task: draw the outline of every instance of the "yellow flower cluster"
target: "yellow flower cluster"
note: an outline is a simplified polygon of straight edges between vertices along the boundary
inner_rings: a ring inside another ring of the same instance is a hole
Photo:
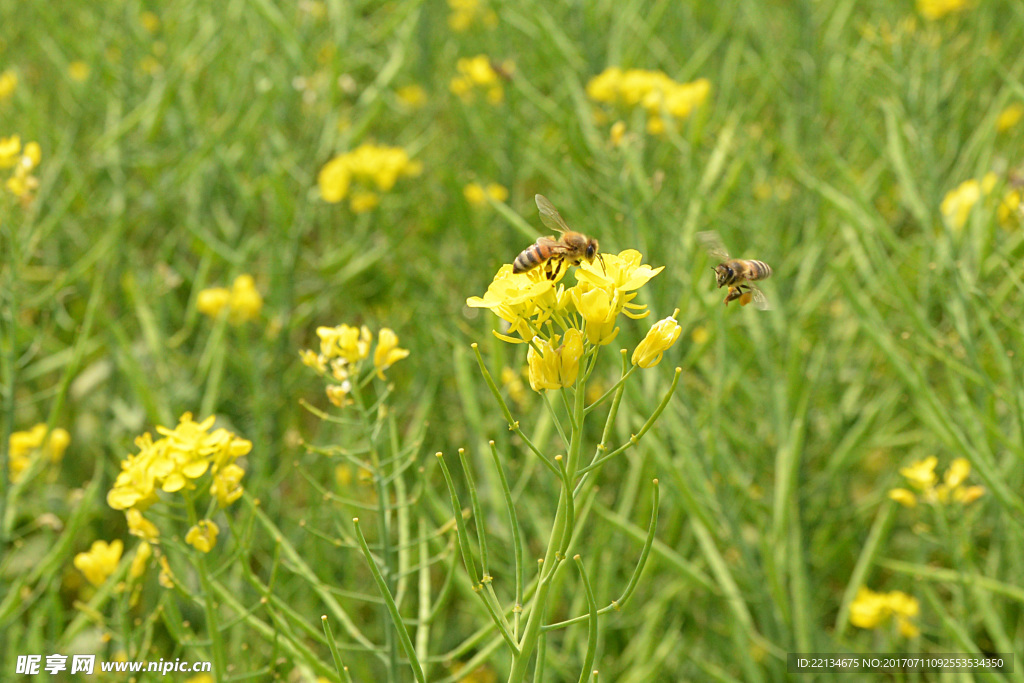
[[[20,136],[14,135],[6,138],[0,138],[0,169],[14,168],[5,185],[7,190],[17,197],[25,201],[30,201],[33,193],[38,187],[38,180],[31,172],[37,167],[41,159],[41,148],[37,142],[29,142],[22,148]]]
[[[211,479],[208,491],[222,509],[240,498],[244,490],[240,484],[245,471],[234,461],[251,451],[252,443],[222,428],[211,431],[215,418],[211,416],[199,423],[193,421],[191,413],[185,413],[174,430],[158,425],[156,430],[163,437],[155,441],[148,432],[135,440],[139,453],[127,456],[121,463],[121,470],[107,496],[107,502],[112,508],[125,511],[129,530],[149,542],[157,542],[159,535],[159,529],[142,515],[159,497],[159,492],[171,493],[197,488],[197,481],[209,472]]]
[[[74,565],[92,585],[97,587],[101,586],[116,569],[120,561],[124,547],[123,542],[118,539],[109,543],[99,540],[93,542],[89,551],[76,554],[73,560]]]
[[[18,80],[17,74],[12,70],[8,69],[0,73],[0,102],[11,97],[17,88]]]
[[[529,343],[528,360],[530,385],[536,391],[571,386],[577,378],[580,358],[595,348],[612,342],[620,332],[617,323],[620,314],[636,319],[648,316],[647,306],[635,303],[637,291],[662,270],[642,263],[642,255],[634,250],[625,250],[618,254],[604,254],[593,263],[583,262],[576,271],[576,284],[568,289],[561,283],[567,269],[563,267],[554,280],[548,279],[544,267],[517,274],[510,263],[501,267],[483,297],[469,297],[466,302],[468,307],[489,309],[508,325],[507,333],[493,332],[497,337],[510,343]],[[661,361],[662,353],[675,342],[681,330],[672,316],[655,325],[634,352],[632,359],[634,366],[651,367]]]
[[[954,231],[961,231],[967,223],[972,209],[980,202],[993,194],[1000,182],[997,173],[989,172],[981,180],[971,179],[962,183],[946,195],[940,205],[940,211],[947,226]],[[1024,206],[1024,199],[1019,188],[1010,188],[1001,198],[996,209],[997,219],[1002,226],[1007,227],[1019,220],[1021,210]]]
[[[451,79],[449,86],[451,92],[467,103],[474,102],[477,92],[485,92],[487,102],[494,105],[500,104],[504,98],[503,80],[507,80],[509,76],[514,70],[514,65],[510,60],[498,65],[485,55],[481,54],[471,58],[459,58],[456,64],[457,75]]]
[[[489,183],[485,186],[473,181],[465,186],[463,192],[465,198],[472,206],[479,207],[486,205],[488,201],[488,197],[495,202],[504,203],[508,198],[509,194],[507,188],[497,183]]]
[[[402,148],[364,143],[354,150],[335,156],[322,167],[318,175],[318,186],[321,197],[329,203],[337,203],[348,197],[351,210],[356,213],[363,213],[374,209],[379,203],[379,193],[390,191],[401,177],[416,176],[422,172],[422,163],[411,159],[407,151]]]
[[[220,287],[203,289],[197,297],[197,307],[200,312],[213,318],[218,317],[225,308],[228,312],[228,319],[234,326],[257,318],[262,308],[263,300],[255,285],[254,278],[250,275],[244,274],[236,277],[230,290]]]
[[[872,629],[880,627],[891,617],[895,616],[900,634],[907,638],[913,638],[919,635],[919,630],[912,620],[919,614],[920,608],[918,600],[901,591],[892,591],[888,593],[879,593],[862,586],[850,606],[850,622],[859,628]]]
[[[942,483],[938,483],[938,476],[935,471],[938,461],[935,456],[930,456],[922,460],[900,469],[900,473],[911,487],[919,491],[925,502],[945,504],[954,502],[966,505],[975,501],[986,492],[983,486],[963,486],[970,473],[970,463],[964,458],[956,458],[945,472]],[[917,503],[917,496],[913,491],[903,488],[896,488],[889,491],[889,498],[907,507],[914,507]]]
[[[917,0],[916,4],[917,10],[926,20],[938,20],[950,14],[966,9],[968,6],[968,0]]]
[[[710,82],[703,78],[687,83],[676,82],[661,71],[637,69],[622,70],[618,67],[610,67],[590,81],[585,89],[591,100],[602,104],[629,109],[642,106],[647,114],[647,132],[653,134],[661,134],[667,128],[666,114],[676,121],[687,119],[694,110],[705,102],[710,92]]]
[[[326,391],[329,400],[338,407],[344,407],[352,402],[349,396],[361,375],[362,362],[370,357],[373,335],[367,326],[356,327],[344,324],[334,327],[318,327],[317,334],[320,339],[320,353],[305,349],[300,353],[303,363],[324,376],[329,375],[338,384],[331,384]],[[385,380],[384,371],[400,360],[409,356],[409,350],[398,347],[398,336],[389,328],[381,328],[372,360],[376,376],[381,380]]]
[[[13,432],[9,439],[9,455],[8,466],[11,482],[19,482],[32,463],[33,457],[38,454],[44,456],[52,465],[60,462],[70,442],[70,436],[67,431],[59,427],[48,433],[46,425],[39,423],[27,431]]]
[[[448,5],[451,11],[448,18],[449,27],[456,32],[466,32],[478,23],[489,29],[494,28],[498,22],[498,17],[495,11],[478,0],[448,0]]]

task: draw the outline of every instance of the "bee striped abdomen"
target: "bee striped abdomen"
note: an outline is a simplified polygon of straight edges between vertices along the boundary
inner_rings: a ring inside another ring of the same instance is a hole
[[[513,273],[522,273],[530,271],[540,265],[551,257],[551,250],[548,246],[535,243],[523,250],[516,258],[513,264]]]
[[[750,280],[760,280],[768,278],[772,273],[772,268],[765,263],[758,260],[749,260],[745,262],[750,265],[750,273],[747,278]]]

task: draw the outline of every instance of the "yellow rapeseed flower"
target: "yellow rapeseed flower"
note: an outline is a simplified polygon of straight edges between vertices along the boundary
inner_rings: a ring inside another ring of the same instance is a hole
[[[895,615],[900,634],[908,639],[919,635],[919,631],[911,620],[919,614],[920,608],[918,600],[901,591],[894,591],[887,593],[879,593],[862,586],[850,606],[850,622],[859,628],[872,629],[879,627]]]
[[[202,313],[210,317],[218,317],[224,310],[228,310],[228,319],[231,324],[236,326],[257,318],[262,309],[263,299],[256,287],[254,278],[247,274],[242,274],[235,279],[230,290],[221,287],[209,288],[200,291],[197,297],[197,309]]]
[[[129,533],[139,537],[150,543],[158,543],[160,534],[158,527],[144,517],[142,511],[137,508],[129,508],[125,512]]]
[[[668,125],[665,114],[675,121],[684,120],[706,101],[710,93],[711,85],[707,79],[701,78],[689,83],[679,83],[660,71],[639,69],[622,70],[618,67],[612,66],[590,80],[586,88],[587,95],[591,100],[606,105],[628,109],[640,106],[647,112],[646,130],[652,134],[662,134]]]
[[[940,206],[940,211],[945,221],[950,228],[957,231],[962,230],[968,221],[969,215],[974,206],[985,196],[989,194],[998,182],[998,178],[995,173],[990,172],[980,181],[973,179],[963,182],[945,196]]]
[[[197,309],[202,313],[210,317],[218,317],[221,311],[225,309],[229,304],[231,296],[231,292],[226,288],[219,287],[215,288],[208,288],[201,290],[197,297]]]
[[[67,431],[59,427],[48,433],[45,424],[40,423],[33,426],[31,430],[13,432],[9,438],[9,445],[8,468],[12,482],[20,481],[25,472],[31,465],[34,456],[38,455],[47,459],[50,464],[56,465],[61,461],[70,442],[70,436]]]
[[[211,520],[199,520],[197,524],[190,528],[185,537],[185,541],[203,553],[208,553],[216,544],[217,537],[219,533],[219,527]]]
[[[935,470],[938,460],[936,456],[930,456],[922,460],[914,463],[907,467],[900,468],[899,473],[905,477],[910,485],[919,490],[924,491],[928,490],[934,487],[938,479]]]
[[[466,302],[467,306],[475,308],[487,308],[510,325],[509,333],[520,334],[520,339],[498,333],[499,338],[514,343],[522,343],[532,338],[544,323],[557,312],[565,308],[567,301],[564,290],[553,281],[547,279],[540,267],[519,275],[512,273],[512,264],[506,264],[499,269],[483,297],[469,297]],[[563,277],[566,269],[562,269],[558,278]]]
[[[385,378],[384,371],[396,362],[409,356],[409,351],[398,347],[398,337],[390,328],[382,328],[378,335],[378,342],[374,354],[374,364],[378,378],[384,380]]]
[[[500,104],[504,97],[504,89],[502,83],[515,68],[514,64],[509,61],[502,63],[498,69],[490,58],[482,54],[471,58],[460,58],[456,64],[457,75],[451,79],[449,86],[451,92],[467,103],[473,102],[478,92],[483,92],[488,102],[494,105]]]
[[[241,274],[233,282],[230,301],[230,306],[232,322],[236,324],[256,319],[261,311],[263,303],[262,297],[256,288],[254,278],[248,274]]]
[[[214,475],[210,490],[210,494],[216,498],[220,507],[225,508],[243,495],[241,481],[245,473],[241,467],[234,463],[230,463],[217,471]]]
[[[8,138],[0,139],[0,168],[15,168],[5,184],[7,190],[17,197],[23,200],[30,200],[34,191],[38,188],[39,182],[32,172],[38,165],[41,159],[41,148],[37,142],[29,142],[21,149],[20,136],[15,135]]]
[[[465,32],[471,29],[475,24],[480,24],[486,28],[494,28],[499,20],[497,14],[479,0],[448,0],[448,5],[451,10],[448,19],[449,27],[456,32]]]
[[[365,143],[351,151],[334,157],[321,168],[317,181],[321,198],[330,203],[338,203],[348,195],[352,185],[356,183],[365,192],[386,192],[391,190],[400,178],[419,175],[422,171],[422,163],[411,159],[407,151],[402,148],[376,145]],[[371,206],[367,195],[363,195],[353,203],[353,210],[369,211],[375,204]]]
[[[97,587],[101,586],[116,569],[123,551],[123,542],[117,539],[109,543],[99,540],[93,542],[89,551],[77,554],[74,558],[73,563],[91,584]]]
[[[648,333],[633,353],[631,361],[633,365],[637,365],[642,368],[648,368],[658,364],[661,360],[665,351],[672,346],[681,334],[681,327],[674,316],[679,314],[677,308],[673,315],[659,321],[653,325]]]
[[[484,186],[476,182],[471,182],[464,187],[463,192],[464,196],[469,203],[474,206],[483,206],[487,204],[489,198],[496,202],[505,202],[508,197],[508,190],[503,186],[497,183],[490,183]]]
[[[952,501],[965,505],[970,503],[982,496],[985,491],[983,486],[963,486],[970,473],[970,462],[964,458],[955,458],[944,474],[942,483],[938,483],[939,479],[935,471],[938,461],[934,455],[925,459],[900,469],[900,474],[904,476],[912,487],[920,491],[924,501],[931,503],[947,504]],[[903,489],[894,489],[889,492],[890,498],[908,507],[916,506],[917,498],[912,492]]]
[[[888,493],[888,497],[894,501],[906,507],[911,508],[917,506],[917,499],[914,493],[908,489],[900,488],[893,488]]]
[[[568,329],[561,344],[557,346],[560,337],[555,336],[551,342],[537,337],[533,339],[527,354],[530,386],[537,392],[571,386],[575,383],[579,368],[579,361],[583,353],[583,341],[581,333],[575,329]]]
[[[223,500],[232,495],[237,486],[230,487],[225,480],[236,481],[241,475],[232,468],[236,459],[250,452],[253,444],[222,428],[209,432],[215,420],[212,416],[198,423],[193,421],[191,413],[185,413],[174,430],[158,425],[156,429],[163,437],[156,442],[148,432],[135,440],[140,452],[126,457],[121,463],[122,469],[107,497],[108,504],[114,509],[143,511],[157,500],[159,491],[170,493],[194,487],[194,481],[212,470],[217,488],[212,494]],[[152,541],[156,535],[151,528],[133,513],[126,513],[133,532]]]
[[[152,546],[147,541],[143,541],[138,545],[129,570],[129,577],[133,579],[140,579],[145,573],[149,560],[152,556]]]

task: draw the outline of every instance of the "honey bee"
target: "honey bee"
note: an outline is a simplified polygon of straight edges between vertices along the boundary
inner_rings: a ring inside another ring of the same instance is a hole
[[[770,307],[764,293],[751,282],[768,278],[772,273],[771,266],[759,260],[732,259],[717,233],[713,231],[697,232],[697,240],[708,252],[713,257],[721,261],[714,269],[718,288],[725,286],[729,288],[724,301],[726,305],[731,301],[739,299],[742,306],[753,301],[755,307],[767,311]]]
[[[547,236],[539,237],[536,242],[525,249],[517,256],[513,264],[513,273],[524,273],[544,264],[548,280],[554,280],[565,263],[571,266],[577,266],[584,260],[592,264],[595,258],[600,259],[604,268],[604,261],[598,251],[599,247],[597,240],[570,229],[550,201],[538,193],[535,197],[541,219],[545,226],[562,234],[559,239]]]

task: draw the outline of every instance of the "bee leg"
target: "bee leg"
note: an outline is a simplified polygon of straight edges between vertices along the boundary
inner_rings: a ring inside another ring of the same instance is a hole
[[[547,279],[554,281],[557,277],[561,269],[563,263],[563,259],[558,259],[557,264],[552,268],[550,264],[551,260],[548,261],[548,267]]]

